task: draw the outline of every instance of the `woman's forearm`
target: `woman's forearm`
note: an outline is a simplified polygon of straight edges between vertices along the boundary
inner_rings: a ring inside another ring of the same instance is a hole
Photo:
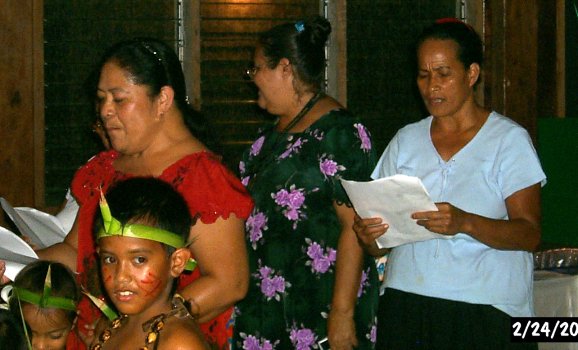
[[[39,257],[39,259],[52,261],[56,261],[64,264],[68,267],[73,271],[77,271],[77,249],[68,243],[69,242],[63,241],[65,242],[58,243],[46,248],[35,251]]]
[[[243,288],[242,283],[228,282],[230,283],[222,283],[216,278],[212,276],[202,276],[190,284],[181,291],[179,293],[189,302],[191,314],[196,317],[200,323],[209,321],[218,316],[244,297],[246,293],[246,288]]]
[[[197,262],[202,276],[191,283],[180,292],[184,298],[191,303],[191,313],[198,316],[200,322],[205,322],[217,316],[245,296],[248,290],[249,276],[248,260],[244,236],[244,221],[232,215],[227,219],[218,218],[216,222],[209,224],[198,222],[194,225],[191,231],[191,251]]]

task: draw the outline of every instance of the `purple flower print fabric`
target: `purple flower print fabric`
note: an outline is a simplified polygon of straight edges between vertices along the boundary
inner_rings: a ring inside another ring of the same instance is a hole
[[[246,221],[246,237],[251,273],[250,288],[247,296],[236,308],[234,349],[320,349],[319,342],[327,337],[327,317],[329,313],[335,276],[338,242],[341,229],[333,204],[351,205],[338,179],[368,181],[376,160],[376,153],[372,146],[370,134],[362,123],[345,110],[333,110],[301,133],[283,134],[276,132],[272,126],[263,131],[245,153],[239,165],[240,177],[255,201],[254,211]],[[377,299],[379,290],[375,261],[366,256],[359,286],[355,317],[359,349],[374,349],[375,339]],[[322,347],[329,348],[327,342]]]

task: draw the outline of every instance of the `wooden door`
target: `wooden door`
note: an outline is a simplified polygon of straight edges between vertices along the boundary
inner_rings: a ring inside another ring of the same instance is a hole
[[[42,203],[42,183],[36,175],[43,173],[43,128],[42,62],[42,1],[34,0],[4,0],[0,9],[0,77],[0,135],[0,195],[16,206],[34,206]]]

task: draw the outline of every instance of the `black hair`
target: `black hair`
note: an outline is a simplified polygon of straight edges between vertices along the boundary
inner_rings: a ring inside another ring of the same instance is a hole
[[[295,23],[287,23],[276,26],[260,34],[258,41],[258,46],[262,49],[269,68],[273,68],[277,66],[282,58],[287,58],[293,66],[293,72],[304,85],[313,92],[319,91],[321,87],[321,83],[323,79],[326,60],[325,57],[325,45],[331,32],[331,26],[328,20],[320,16],[315,16]]]
[[[20,318],[8,310],[0,308],[0,349],[21,350],[28,350],[27,343]]]
[[[95,91],[99,75],[102,68],[107,62],[113,62],[126,71],[134,84],[147,86],[151,97],[157,96],[163,86],[170,86],[174,91],[174,100],[177,108],[181,111],[186,125],[193,135],[210,148],[214,150],[219,147],[208,122],[201,113],[192,107],[188,100],[185,78],[179,59],[174,50],[165,42],[155,39],[142,37],[119,42],[107,50],[103,56],[98,66],[98,73],[90,78],[88,84],[93,86]]]
[[[187,203],[181,195],[169,183],[153,177],[133,177],[116,183],[110,187],[105,196],[113,217],[117,219],[122,225],[137,223],[159,228],[177,234],[183,238],[185,242],[188,240],[190,229],[193,223]],[[98,207],[95,214],[95,233],[102,227],[102,218]],[[173,247],[168,247],[170,254],[174,251]]]
[[[477,63],[481,68],[483,61],[483,44],[481,39],[477,32],[469,25],[457,19],[447,19],[443,20],[439,20],[433,24],[425,28],[417,39],[416,52],[424,42],[429,39],[446,40],[453,40],[458,46],[457,57],[467,71],[472,63]]]
[[[37,260],[23,268],[14,279],[14,287],[28,290],[39,295],[43,294],[47,272],[49,267],[51,272],[51,296],[66,298],[71,300],[76,303],[80,300],[81,294],[80,289],[76,281],[74,273],[68,267],[61,263],[43,260]],[[20,307],[18,303],[25,303],[25,301],[19,300],[14,296],[9,300],[10,310],[20,319]],[[66,313],[67,318],[72,324],[76,316],[76,310],[61,310]]]

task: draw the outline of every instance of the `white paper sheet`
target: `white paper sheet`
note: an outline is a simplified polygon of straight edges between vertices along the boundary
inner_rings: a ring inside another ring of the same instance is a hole
[[[419,178],[400,174],[367,182],[350,181],[342,179],[341,182],[359,216],[363,218],[379,217],[389,225],[387,232],[376,240],[378,248],[392,248],[403,244],[437,238],[448,239],[452,236],[441,235],[430,231],[416,224],[416,220],[411,218],[411,213],[423,211],[433,211],[438,210]]]
[[[37,233],[41,241],[47,246],[62,242],[66,235],[65,229],[60,221],[54,216],[45,212],[33,208],[25,207],[15,207],[14,209],[27,224],[27,225],[32,231]]]
[[[66,201],[65,206],[54,216],[58,221],[63,229],[63,232],[67,233],[70,232],[76,218],[76,216],[79,210],[79,205],[71,194],[70,189],[69,189],[65,197]]]
[[[34,251],[29,245],[13,232],[2,227],[0,227],[0,259],[6,261],[6,272],[3,274],[11,280],[13,280],[20,270],[26,265],[39,258]]]
[[[54,216],[44,212],[32,208],[24,207],[18,207],[14,208],[6,199],[0,197],[0,204],[6,213],[14,223],[22,235],[29,237],[32,243],[39,248],[44,248],[63,241],[67,233],[59,220]]]

